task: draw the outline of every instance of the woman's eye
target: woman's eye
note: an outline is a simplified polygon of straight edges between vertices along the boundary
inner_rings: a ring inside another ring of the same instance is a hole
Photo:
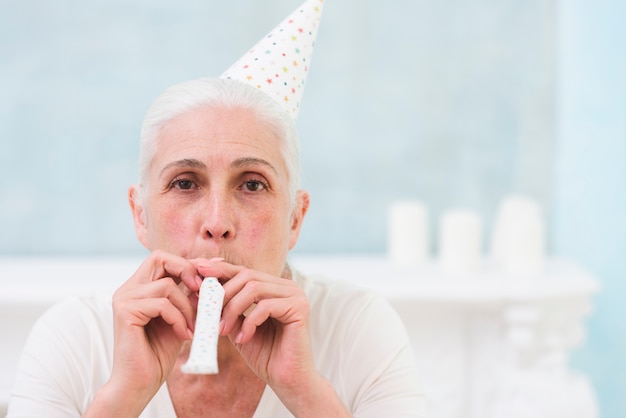
[[[180,180],[176,180],[173,182],[173,186],[181,190],[190,190],[194,188],[195,187],[195,183],[193,181],[185,179],[178,179]]]
[[[253,180],[249,181],[246,181],[243,185],[244,189],[251,192],[256,192],[261,191],[266,189],[266,185],[262,182],[257,180]]]

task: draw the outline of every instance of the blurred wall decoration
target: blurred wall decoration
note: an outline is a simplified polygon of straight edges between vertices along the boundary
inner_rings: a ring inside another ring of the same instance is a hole
[[[296,253],[383,253],[386,249],[387,209],[396,199],[418,199],[428,205],[433,253],[438,247],[435,230],[441,215],[450,208],[465,206],[481,216],[487,237],[500,201],[511,193],[524,193],[539,201],[547,215],[549,253],[573,258],[598,276],[603,287],[590,322],[589,341],[574,358],[575,365],[589,375],[597,390],[604,416],[626,416],[626,402],[618,396],[626,390],[626,376],[616,374],[614,365],[626,349],[626,332],[620,324],[626,281],[626,91],[626,29],[621,25],[626,7],[620,0],[585,1],[493,0],[463,2],[455,0],[387,1],[328,0],[299,121],[303,161],[303,186],[312,193],[312,204]],[[39,255],[138,255],[144,251],[136,241],[126,200],[126,186],[135,181],[139,128],[145,111],[155,96],[172,83],[207,75],[219,75],[257,39],[272,28],[276,18],[292,10],[300,1],[288,0],[210,2],[197,0],[164,1],[70,1],[20,0],[0,3],[0,256]]]

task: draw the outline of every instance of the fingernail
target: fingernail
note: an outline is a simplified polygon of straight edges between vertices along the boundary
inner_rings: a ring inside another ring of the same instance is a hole
[[[202,262],[198,263],[198,267],[201,268],[210,268],[212,263],[220,262],[226,260],[222,257],[216,257],[209,259],[204,262]]]
[[[241,344],[242,340],[243,340],[244,336],[243,332],[240,332],[237,336],[235,340],[235,343],[240,344]]]
[[[189,339],[190,340],[192,340],[194,335],[192,331],[190,330],[192,329],[188,329],[187,332]]]
[[[223,319],[221,320],[220,320],[218,329],[219,329],[218,333],[220,334],[218,335],[223,335],[223,332],[225,327],[225,323]]]
[[[200,287],[201,286],[203,281],[202,280],[201,278],[197,277],[196,278],[196,282],[198,286],[199,289]]]

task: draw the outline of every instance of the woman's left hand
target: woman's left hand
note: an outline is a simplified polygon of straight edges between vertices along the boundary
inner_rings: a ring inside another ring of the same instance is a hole
[[[290,390],[296,388],[302,390],[302,384],[308,384],[317,373],[313,362],[309,328],[309,305],[305,292],[293,281],[218,260],[198,264],[198,271],[201,275],[217,277],[223,284],[225,292],[220,335],[227,335],[238,349],[251,369],[275,390]]]
[[[255,374],[265,381],[293,414],[300,417],[335,416],[351,416],[340,401],[331,385],[318,373],[313,360],[309,325],[310,315],[309,302],[303,289],[292,280],[274,276],[216,259],[209,261],[197,261],[198,272],[205,277],[217,277],[223,284],[225,292],[220,335],[227,335]]]

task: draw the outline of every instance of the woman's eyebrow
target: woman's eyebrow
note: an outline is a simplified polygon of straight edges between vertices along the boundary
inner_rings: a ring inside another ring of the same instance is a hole
[[[255,157],[245,157],[234,160],[230,165],[234,168],[240,168],[238,169],[254,166],[262,165],[270,168],[274,173],[278,173],[277,172],[274,166],[269,162],[263,159]]]
[[[160,175],[162,175],[168,170],[172,168],[178,168],[182,167],[198,169],[205,169],[206,165],[202,161],[195,159],[183,159],[168,163],[161,171]]]

